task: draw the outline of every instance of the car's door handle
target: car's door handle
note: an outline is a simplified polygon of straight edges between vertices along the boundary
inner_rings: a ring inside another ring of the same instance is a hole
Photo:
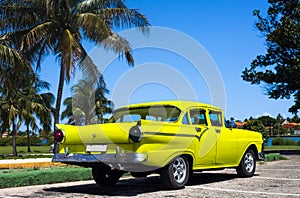
[[[221,131],[222,130],[216,129],[215,128],[216,133],[220,133]]]
[[[201,128],[197,127],[195,127],[195,129],[197,132],[201,132]]]

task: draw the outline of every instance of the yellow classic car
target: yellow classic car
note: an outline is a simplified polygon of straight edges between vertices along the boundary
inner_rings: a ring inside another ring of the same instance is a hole
[[[174,101],[153,102],[130,105],[116,109],[108,123],[83,126],[77,126],[60,124],[56,125],[58,129],[54,134],[57,145],[57,151],[54,155],[53,162],[59,162],[78,165],[92,168],[93,178],[98,185],[104,186],[116,184],[125,172],[130,172],[133,177],[145,177],[150,174],[157,173],[161,175],[162,182],[167,188],[176,189],[184,187],[194,171],[213,170],[227,168],[235,168],[240,177],[250,177],[254,175],[257,159],[263,159],[262,149],[263,143],[262,135],[256,132],[226,127],[222,109],[211,105],[196,102]]]

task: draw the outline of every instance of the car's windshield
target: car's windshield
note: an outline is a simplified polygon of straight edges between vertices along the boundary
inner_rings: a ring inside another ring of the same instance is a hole
[[[154,106],[147,106],[131,108],[123,108],[117,109],[112,117],[109,122],[118,122],[116,123],[125,122],[134,122],[138,121],[142,119],[147,120],[157,121],[168,122],[173,122],[177,121],[181,112],[177,107],[168,105],[156,105]]]

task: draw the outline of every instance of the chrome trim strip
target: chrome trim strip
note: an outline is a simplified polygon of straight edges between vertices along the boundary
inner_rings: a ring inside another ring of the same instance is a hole
[[[148,158],[147,154],[141,153],[128,153],[124,154],[118,153],[117,155],[115,154],[71,154],[67,155],[63,154],[55,154],[52,159],[52,162],[73,163],[100,163],[98,162],[107,163],[126,163],[124,164],[130,163],[134,164],[136,163],[140,163],[144,162],[148,160]]]

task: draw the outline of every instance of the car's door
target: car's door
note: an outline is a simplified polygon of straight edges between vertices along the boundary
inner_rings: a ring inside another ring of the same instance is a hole
[[[235,163],[236,161],[236,157],[238,145],[236,135],[233,130],[226,128],[223,123],[224,123],[222,111],[214,110],[210,110],[209,113],[209,119],[211,124],[211,128],[215,131],[217,142],[216,150],[217,148],[216,155],[216,164],[219,165],[230,165]]]
[[[216,153],[216,138],[215,131],[210,128],[208,124],[208,120],[207,118],[208,114],[207,110],[199,108],[193,108],[189,110],[190,120],[191,125],[194,127],[197,132],[198,142],[197,140],[195,151],[196,149],[196,164],[199,166],[215,165]]]

